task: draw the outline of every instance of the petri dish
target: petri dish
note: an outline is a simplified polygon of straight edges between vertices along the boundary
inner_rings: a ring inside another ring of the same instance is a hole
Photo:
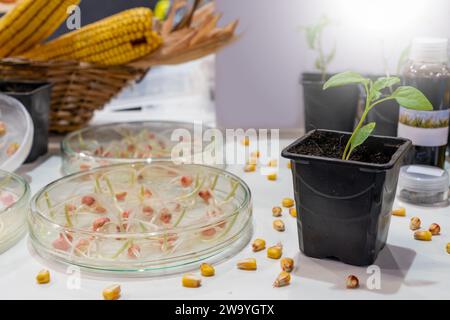
[[[17,175],[1,170],[0,171],[0,253],[2,253],[11,247],[25,234],[27,229],[26,218],[29,207],[30,195],[30,190],[26,181]]]
[[[34,126],[31,117],[23,105],[17,100],[2,94],[0,94],[0,169],[6,171],[13,172],[19,168],[26,159],[31,149],[33,140]]]
[[[151,163],[118,164],[102,167],[64,177],[43,188],[32,198],[29,219],[30,238],[37,252],[44,258],[78,266],[86,270],[138,276],[148,276],[175,273],[197,268],[200,261],[218,262],[237,253],[248,244],[252,235],[252,203],[250,189],[239,177],[215,167],[191,164],[178,165],[165,161],[155,161]]]
[[[89,127],[69,134],[62,142],[61,147],[63,155],[63,171],[67,174],[91,169],[112,164],[125,163],[132,163],[142,161],[150,162],[154,160],[169,161],[177,163],[185,163],[204,164],[224,169],[223,146],[220,150],[214,142],[203,142],[203,134],[212,128],[194,123],[165,121],[145,121],[138,122],[114,123]]]

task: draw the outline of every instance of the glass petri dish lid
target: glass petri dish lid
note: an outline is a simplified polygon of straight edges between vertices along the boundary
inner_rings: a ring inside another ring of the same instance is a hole
[[[0,94],[0,169],[6,171],[13,172],[19,168],[26,159],[31,149],[33,140],[34,126],[31,117],[23,105],[17,100],[2,94]]]
[[[40,190],[32,199],[29,220],[30,237],[37,252],[45,258],[95,271],[141,276],[156,275],[181,272],[198,267],[198,262],[205,260],[216,262],[235,254],[248,244],[252,234],[252,209],[251,194],[247,185],[238,177],[220,169],[201,165],[175,164],[165,161],[155,161],[151,163],[120,164],[102,167],[64,177]]]
[[[91,169],[112,164],[159,160],[180,163],[192,163],[209,165],[224,169],[223,147],[219,151],[215,143],[202,142],[202,134],[213,128],[198,124],[186,122],[158,121],[144,121],[137,122],[114,123],[89,127],[69,134],[62,142],[61,147],[63,155],[63,171],[67,174]]]
[[[14,245],[26,232],[27,227],[26,220],[27,212],[29,208],[30,194],[30,190],[27,182],[19,176],[15,174],[0,170],[0,253],[2,253]]]

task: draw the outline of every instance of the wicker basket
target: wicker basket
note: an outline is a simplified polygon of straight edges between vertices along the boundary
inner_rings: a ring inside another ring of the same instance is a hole
[[[144,58],[125,66],[105,67],[80,62],[62,61],[52,61],[40,62],[9,58],[0,60],[0,79],[7,80],[31,80],[51,82],[53,86],[51,103],[50,130],[54,132],[64,133],[76,130],[84,126],[92,119],[95,110],[99,110],[126,87],[144,77],[152,66],[174,64],[178,64],[197,59],[216,52],[231,42],[236,38],[234,34],[237,22],[234,22],[220,32],[211,33],[211,37],[203,37],[202,41],[192,44],[192,38],[202,30],[189,26],[166,35],[164,44],[159,50]],[[207,13],[212,14],[213,6]],[[202,16],[206,10],[204,8]]]

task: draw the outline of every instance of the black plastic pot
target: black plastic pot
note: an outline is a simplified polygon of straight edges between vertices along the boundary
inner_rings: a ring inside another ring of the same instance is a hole
[[[317,73],[302,73],[301,83],[303,87],[303,93],[305,116],[305,130],[308,131],[320,128],[324,129],[346,131],[352,131],[354,126],[359,97],[359,90],[357,85],[350,85],[323,90],[323,85],[322,76]]]
[[[48,149],[49,112],[50,108],[51,91],[52,85],[48,83],[23,81],[17,82],[0,81],[0,92],[16,99],[22,103],[30,114],[34,125],[34,138],[32,147],[30,153],[26,159],[25,163],[33,162],[39,157],[47,153]]]
[[[406,139],[375,136],[369,137],[365,144],[369,153],[382,151],[389,155],[391,160],[384,164],[376,164],[299,154],[295,152],[296,147],[306,142],[317,131],[341,136],[338,138],[345,140],[349,138],[349,133],[324,130],[313,130],[283,150],[282,156],[292,160],[294,189],[298,215],[297,219],[300,249],[305,255],[316,258],[334,258],[348,264],[360,266],[370,265],[374,262],[386,243],[389,227],[392,207],[395,196],[399,171],[403,159],[412,143]]]

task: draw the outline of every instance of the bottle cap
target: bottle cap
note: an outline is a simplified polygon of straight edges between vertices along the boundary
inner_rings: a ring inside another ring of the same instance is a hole
[[[446,63],[448,60],[448,39],[442,38],[417,38],[413,40],[412,45],[410,56],[410,60],[421,62],[425,62]]]

